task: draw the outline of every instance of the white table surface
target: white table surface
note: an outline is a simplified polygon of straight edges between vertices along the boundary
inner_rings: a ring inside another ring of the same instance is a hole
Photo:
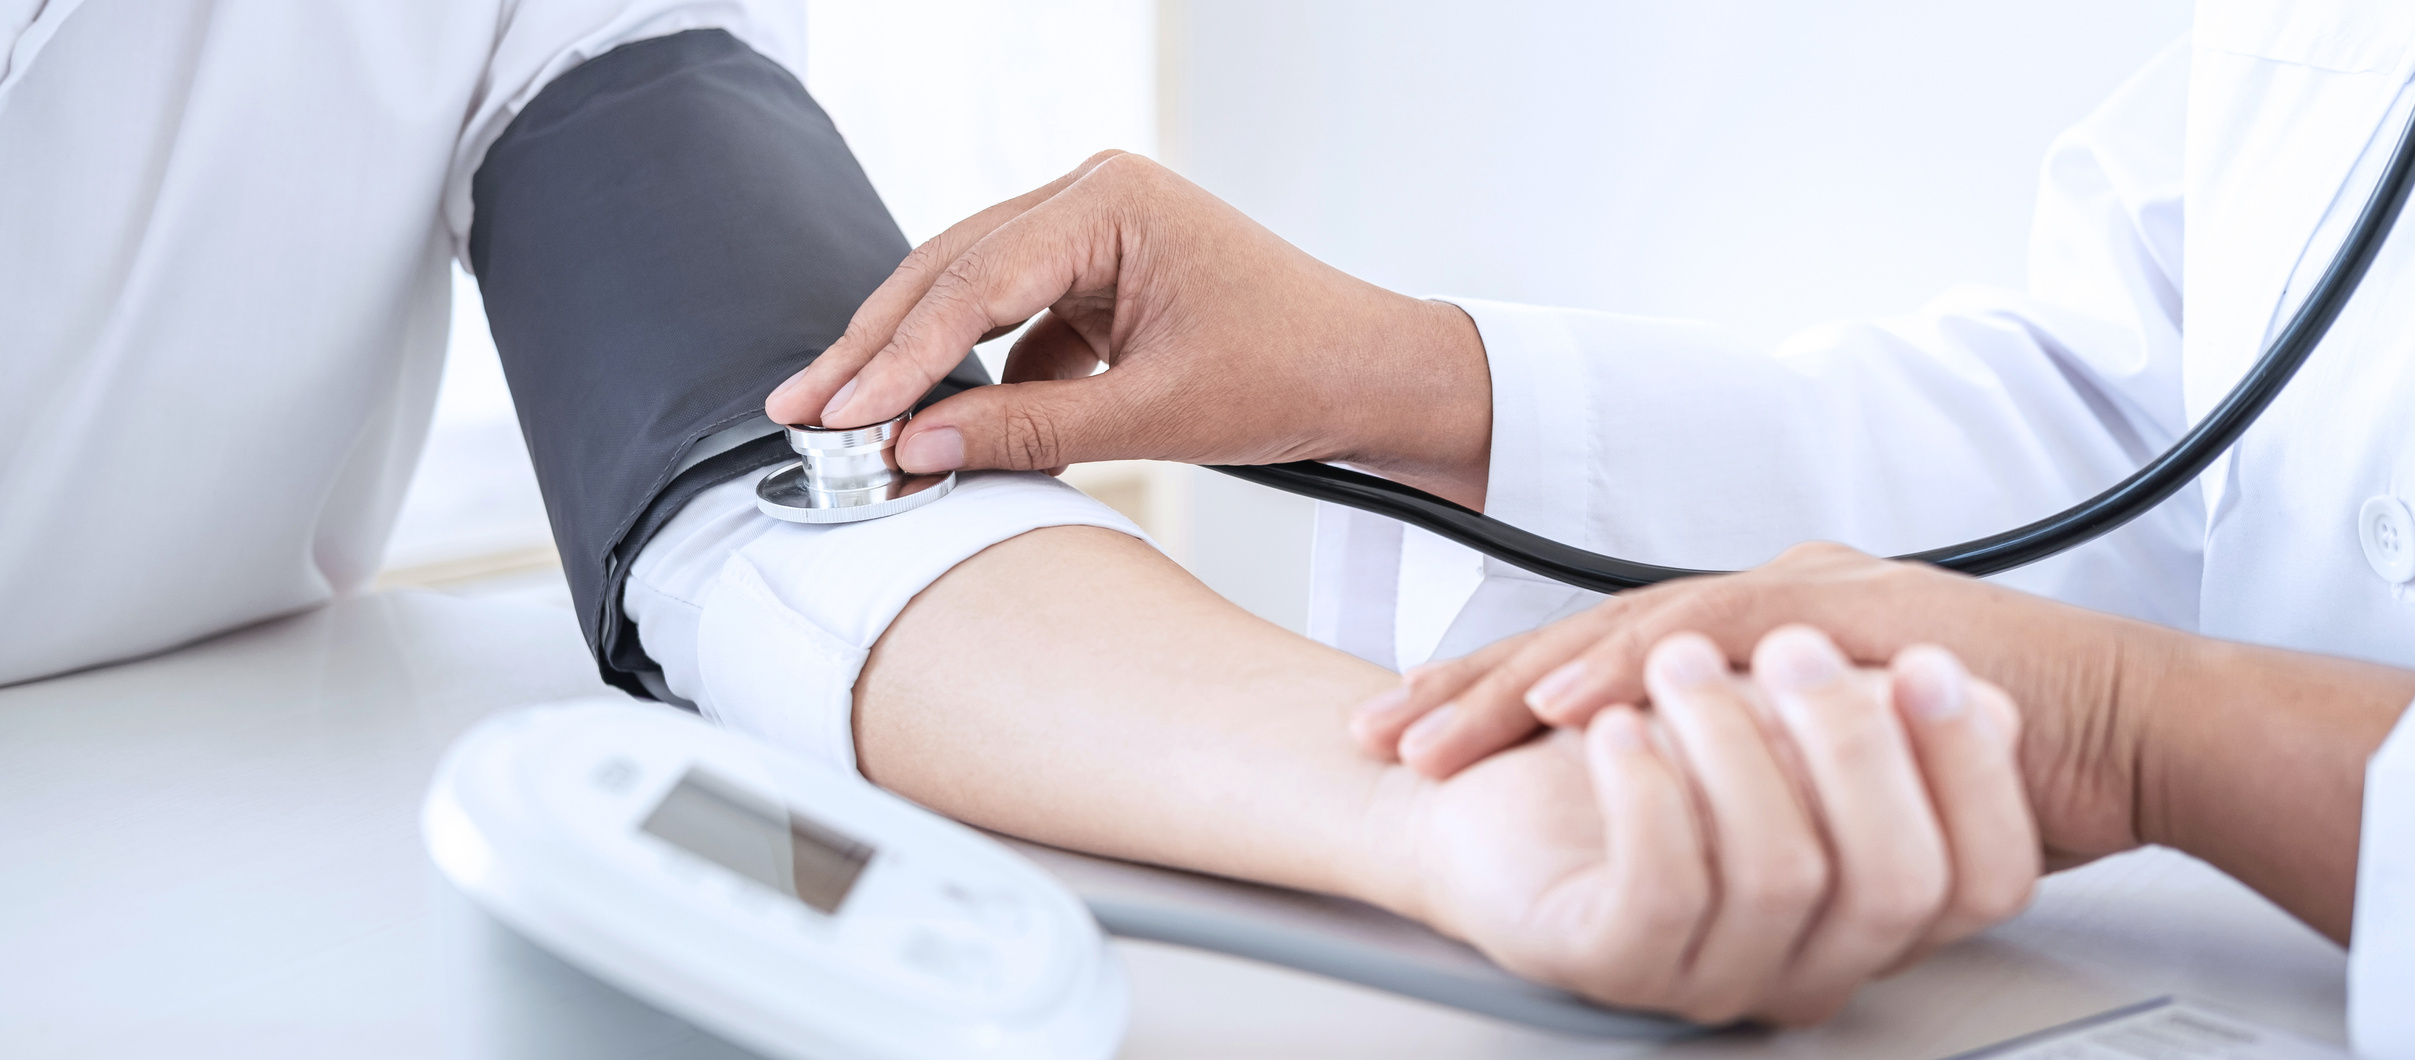
[[[148,660],[0,690],[0,1056],[195,1057],[743,1057],[748,1055],[566,967],[474,912],[429,866],[417,837],[416,808],[440,750],[476,719],[511,706],[600,690],[569,613],[557,607],[391,592],[349,601]],[[2344,1039],[2344,954],[2256,896],[2200,864],[2168,851],[2143,851],[2056,877],[2022,918],[1862,993],[1842,1018],[1815,1031],[1724,1035],[1665,1048],[1671,1057],[1941,1057],[2150,997],[2179,993],[2335,1043]],[[1135,988],[1126,1057],[1596,1057],[1650,1052],[1641,1046],[1554,1037],[1283,970],[1151,944],[1118,943]]]

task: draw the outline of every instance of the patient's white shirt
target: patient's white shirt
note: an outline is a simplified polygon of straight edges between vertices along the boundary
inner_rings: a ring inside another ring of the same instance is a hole
[[[623,596],[625,613],[638,624],[642,646],[659,664],[671,690],[723,725],[776,742],[841,768],[855,769],[851,691],[873,643],[916,594],[958,563],[995,544],[1036,528],[1086,524],[1143,536],[1134,524],[1104,505],[1039,472],[971,472],[943,500],[900,515],[849,524],[809,525],[777,521],[755,510],[753,473],[698,495],[648,543],[631,571]]]

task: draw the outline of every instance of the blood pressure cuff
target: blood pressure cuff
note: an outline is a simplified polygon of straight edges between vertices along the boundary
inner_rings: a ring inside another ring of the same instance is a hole
[[[488,151],[475,176],[469,252],[587,642],[608,682],[638,695],[662,695],[659,673],[621,609],[622,588],[640,549],[696,493],[792,456],[760,410],[767,392],[838,339],[854,310],[899,264],[909,246],[830,120],[789,72],[720,30],[698,30],[625,45],[559,76],[529,103]],[[990,381],[969,355],[923,402]],[[699,442],[745,436],[753,423],[764,433],[698,461]]]

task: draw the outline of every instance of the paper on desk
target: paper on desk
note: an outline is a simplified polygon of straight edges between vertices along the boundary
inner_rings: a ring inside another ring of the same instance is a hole
[[[2351,1054],[2333,1046],[2181,1000],[2163,998],[2089,1018],[1958,1056],[1951,1060],[2350,1060]]]

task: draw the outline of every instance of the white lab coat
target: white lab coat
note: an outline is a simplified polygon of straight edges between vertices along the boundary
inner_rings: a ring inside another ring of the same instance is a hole
[[[428,424],[449,325],[449,261],[460,253],[472,218],[468,186],[489,144],[552,78],[622,44],[692,29],[720,28],[795,72],[805,55],[802,3],[781,0],[0,0],[0,370],[0,685],[138,656],[321,603],[373,576]],[[948,503],[865,528],[800,527],[757,515],[743,482],[708,492],[641,552],[624,602],[671,688],[725,724],[851,768],[851,687],[872,644],[912,595],[969,554],[1037,526],[1083,524],[1139,533],[1127,519],[1042,475],[973,475]]]
[[[1909,318],[1818,326],[1764,352],[1703,325],[1469,301],[1493,367],[1495,432],[1487,512],[1529,529],[1597,551],[1695,568],[1750,566],[1803,539],[1837,539],[1883,555],[1914,551],[2022,525],[2111,484],[2167,445],[2231,388],[2332,257],[2415,106],[2415,5],[2398,0],[2227,0],[2201,3],[2191,38],[2169,49],[2055,146],[2044,167],[2027,291],[1954,290]],[[2191,491],[2106,539],[2003,580],[2068,600],[2223,637],[2415,667],[2415,603],[2404,568],[2368,559],[2358,517],[2370,498],[2415,503],[2415,220],[2402,220],[2352,305],[2264,420]],[[2352,968],[2354,1038],[2372,1056],[2415,1056],[2415,735],[2402,730],[2373,764]],[[1407,562],[1398,524],[1333,508],[1321,512],[1313,632],[1359,655],[1395,666],[1400,605],[1433,573]],[[1584,607],[1594,598],[1488,560],[1483,580],[1442,637],[1445,656]]]
[[[372,577],[428,424],[448,331],[450,264],[470,225],[469,180],[489,143],[552,77],[621,43],[695,28],[724,27],[761,53],[797,69],[804,44],[800,4],[738,0],[51,0],[0,3],[0,328],[0,676],[0,684],[140,655],[321,602]]]

